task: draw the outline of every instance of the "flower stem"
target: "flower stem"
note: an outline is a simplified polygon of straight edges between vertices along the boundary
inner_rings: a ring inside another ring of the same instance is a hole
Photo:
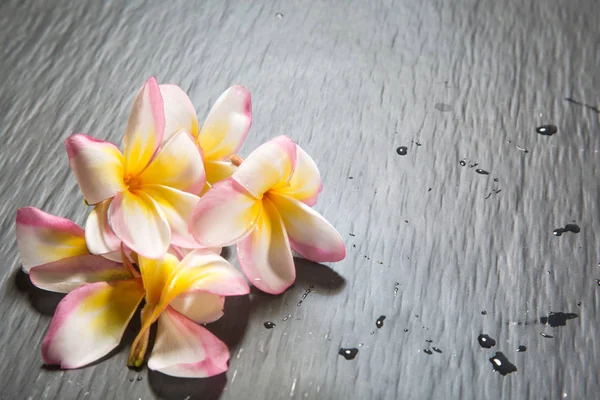
[[[128,367],[140,368],[143,363],[147,352],[150,330],[151,321],[149,324],[148,318],[152,311],[148,309],[147,305],[142,308],[141,315],[141,320],[142,326],[140,331],[134,341],[132,345],[127,363]]]
[[[144,361],[146,353],[148,347],[148,343],[150,330],[148,329],[139,333],[131,349],[127,364],[129,367],[133,367],[137,368],[141,367]]]

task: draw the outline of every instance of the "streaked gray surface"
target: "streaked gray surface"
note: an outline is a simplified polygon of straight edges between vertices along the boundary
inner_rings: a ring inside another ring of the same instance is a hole
[[[598,378],[598,255],[600,151],[599,113],[564,100],[568,96],[597,108],[600,102],[600,3],[594,0],[402,1],[191,2],[41,1],[8,0],[0,3],[0,139],[1,253],[4,257],[0,296],[1,399],[205,399],[219,396],[223,399],[371,399],[596,398],[600,390]],[[326,185],[316,208],[342,232],[348,247],[348,258],[327,268],[300,261],[298,284],[279,298],[256,294],[228,302],[226,317],[212,329],[232,346],[229,373],[209,380],[177,380],[159,374],[130,371],[125,366],[128,346],[94,366],[67,372],[43,369],[39,348],[58,298],[33,291],[21,273],[14,235],[15,208],[31,205],[82,223],[87,212],[70,171],[62,141],[77,131],[119,143],[134,93],[150,75],[187,89],[201,117],[225,88],[240,82],[253,93],[254,124],[241,155],[273,136],[287,133],[311,154],[319,165]],[[580,315],[559,329],[534,323],[551,311],[573,312]],[[519,370],[505,377],[493,372],[488,358],[502,350]],[[575,219],[582,231],[554,238],[552,231]],[[355,347],[362,343],[357,359],[349,362],[336,354],[340,346]],[[535,134],[536,125],[555,123],[560,131],[551,138]],[[475,337],[485,331],[499,342],[490,350],[480,348]],[[464,157],[491,173],[485,177],[457,162]],[[444,353],[423,354],[430,338]],[[317,286],[299,308],[295,305],[310,284]],[[374,326],[378,316],[388,316],[381,330]],[[397,156],[395,149],[405,144],[409,155]],[[278,325],[270,331],[262,326],[268,319]],[[527,353],[516,353],[519,344],[527,345]],[[484,199],[494,188],[502,191]]]

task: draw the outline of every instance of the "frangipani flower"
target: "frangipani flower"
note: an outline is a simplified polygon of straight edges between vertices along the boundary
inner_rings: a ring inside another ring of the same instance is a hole
[[[246,137],[251,125],[252,120],[250,92],[244,87],[239,85],[233,86],[228,89],[217,99],[200,130],[196,113],[193,104],[185,92],[179,87],[175,85],[160,85],[160,90],[164,101],[166,124],[164,140],[168,140],[170,136],[181,130],[191,133],[196,140],[198,146],[203,154],[207,183],[211,185],[230,176],[236,168],[230,161],[230,157],[238,151]]]
[[[121,251],[123,263],[112,261],[101,256],[89,254],[85,244],[85,233],[79,226],[67,219],[51,215],[31,206],[17,211],[17,239],[24,271],[28,272],[33,283],[42,289],[69,294],[60,302],[42,345],[42,355],[46,364],[56,364],[65,369],[79,368],[97,360],[117,347],[129,322],[141,302],[146,294],[140,274]],[[227,369],[228,351],[225,345],[204,328],[196,324],[213,322],[222,316],[223,296],[203,291],[204,287],[215,292],[247,293],[248,287],[237,271],[222,265],[225,261],[207,249],[195,253],[196,267],[200,256],[206,263],[192,273],[188,273],[189,282],[196,290],[169,294],[175,296],[159,318],[159,335],[156,342],[151,368],[176,376],[208,376],[220,373]],[[183,272],[176,280],[185,287],[186,278]],[[171,248],[172,252],[187,253],[188,249]],[[141,258],[144,265],[158,261]],[[161,282],[159,278],[152,276],[152,283]],[[226,285],[229,289],[220,289],[218,284]],[[156,270],[159,275],[167,270]],[[209,266],[213,261],[219,265]],[[233,280],[228,276],[233,271]]]
[[[319,171],[311,157],[290,139],[284,136],[279,136],[256,149],[237,169],[231,177],[214,185],[200,200],[194,210],[190,224],[190,231],[200,244],[206,246],[225,246],[237,243],[237,255],[242,268],[252,283],[265,292],[277,294],[287,289],[295,279],[295,269],[292,256],[292,249],[305,258],[316,262],[339,261],[345,257],[345,246],[338,232],[319,214],[310,207],[315,204],[322,187]]]
[[[72,135],[65,142],[70,164],[86,201],[90,204],[96,205],[86,224],[86,239],[91,252],[100,253],[113,250],[118,240],[139,254],[154,258],[162,256],[171,244],[184,247],[197,247],[187,230],[187,222],[200,193],[204,187],[206,178],[202,157],[189,133],[179,130],[163,142],[165,127],[165,114],[162,96],[157,81],[151,77],[138,93],[134,101],[123,142],[123,155],[114,144],[80,134]]]
[[[84,230],[73,222],[67,219],[51,215],[33,207],[26,207],[18,210],[16,220],[16,235],[24,272],[28,273],[33,284],[42,289],[55,292],[66,293],[88,283],[125,279],[131,275],[120,262],[113,261],[115,254],[111,255],[110,259],[103,256],[90,254],[86,246]]]
[[[214,321],[222,316],[223,296],[243,295],[249,293],[249,287],[241,274],[223,258],[207,249],[199,249],[191,252],[182,258],[169,252],[159,259],[150,259],[139,255],[139,266],[145,291],[146,303],[142,311],[142,325],[140,331],[133,344],[128,363],[132,366],[140,366],[145,356],[150,326],[158,320],[158,328],[155,344],[148,362],[148,368],[170,375],[182,377],[203,377],[215,375],[227,370],[227,364],[229,353],[226,345],[197,323],[206,323]]]
[[[59,303],[46,337],[42,344],[42,357],[47,364],[57,364],[66,369],[81,367],[94,361],[108,353],[118,345],[126,326],[143,297],[143,290],[139,273],[132,268],[99,255],[93,255],[88,252],[83,229],[68,219],[51,215],[32,207],[25,207],[17,211],[17,240],[24,271],[29,273],[32,284],[45,290],[69,294]],[[88,336],[78,336],[88,328],[101,332],[91,343]]]

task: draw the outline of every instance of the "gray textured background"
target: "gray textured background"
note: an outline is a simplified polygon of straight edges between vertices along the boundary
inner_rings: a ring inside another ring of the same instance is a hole
[[[1,399],[214,399],[368,399],[599,398],[598,297],[599,199],[599,113],[594,109],[600,102],[600,2],[593,0],[447,0],[365,1],[149,2],[5,0],[0,3],[0,161],[1,231],[0,252],[3,256],[0,298]],[[186,380],[125,368],[128,345],[91,367],[65,372],[43,368],[39,347],[59,297],[33,289],[20,268],[14,233],[15,208],[30,205],[83,223],[87,212],[68,166],[63,140],[72,133],[85,132],[106,140],[120,141],[134,93],[151,74],[164,83],[176,83],[188,91],[202,119],[217,96],[231,84],[244,83],[253,93],[254,124],[241,155],[277,134],[287,134],[304,147],[319,164],[326,185],[316,208],[340,230],[348,246],[348,258],[329,267],[298,261],[298,284],[279,298],[256,293],[228,301],[226,316],[210,328],[232,347],[229,373],[212,379]],[[488,358],[502,350],[519,370],[505,377],[493,372]],[[536,322],[551,311],[575,312],[579,317],[556,329]],[[483,331],[499,341],[495,349],[480,349],[475,338]],[[553,237],[552,230],[575,220],[582,232]],[[550,137],[536,135],[535,127],[544,123],[558,124],[559,133]],[[357,358],[350,362],[337,355],[340,346],[360,346]],[[486,177],[458,163],[464,157],[491,172]],[[310,284],[317,286],[300,307],[295,305]],[[424,354],[428,338],[444,353]],[[378,315],[388,316],[382,329],[374,327]],[[408,156],[398,156],[395,148],[408,145]],[[586,107],[564,101],[567,96],[590,105]],[[268,319],[278,324],[270,331],[262,326]],[[525,354],[514,351],[520,343],[529,347]],[[449,111],[437,111],[435,103],[444,103]],[[401,285],[394,297],[394,281]]]

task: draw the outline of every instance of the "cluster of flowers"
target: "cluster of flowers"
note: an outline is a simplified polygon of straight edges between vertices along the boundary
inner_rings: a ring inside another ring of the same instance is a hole
[[[260,146],[244,160],[235,154],[245,139],[252,121],[250,94],[243,86],[233,86],[220,96],[200,129],[194,107],[185,92],[176,85],[160,85],[151,77],[135,97],[123,140],[123,153],[116,145],[81,134],[72,135],[65,142],[70,165],[87,204],[94,206],[83,229],[72,221],[29,207],[18,209],[16,221],[16,232],[23,270],[28,273],[33,284],[42,289],[67,294],[59,304],[42,345],[44,362],[67,369],[82,367],[103,357],[118,345],[129,322],[142,302],[140,330],[132,345],[128,361],[129,366],[141,366],[147,357],[151,325],[158,323],[156,339],[148,359],[148,367],[169,375],[183,377],[207,377],[226,371],[229,354],[227,346],[201,325],[219,319],[223,314],[224,297],[248,294],[249,286],[241,273],[219,255],[222,247],[236,244],[239,263],[251,283],[261,290],[273,294],[284,292],[296,279],[292,251],[315,262],[338,261],[345,257],[345,247],[339,234],[324,218],[312,209],[322,188],[319,171],[311,157],[288,137],[279,136]]]

